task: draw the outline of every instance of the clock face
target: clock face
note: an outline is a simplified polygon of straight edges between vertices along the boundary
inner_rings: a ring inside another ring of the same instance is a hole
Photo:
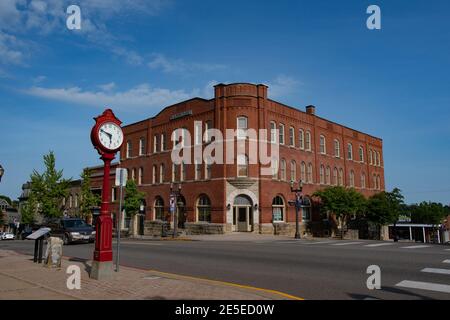
[[[111,122],[107,122],[100,126],[98,133],[98,138],[102,146],[109,150],[115,150],[119,149],[122,144],[124,139],[122,129],[116,124]]]

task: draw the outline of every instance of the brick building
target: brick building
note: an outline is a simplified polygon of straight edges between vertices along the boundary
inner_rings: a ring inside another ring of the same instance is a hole
[[[303,190],[307,200],[300,218],[302,231],[312,232],[316,225],[322,225],[324,220],[310,195],[320,188],[332,185],[352,187],[367,196],[385,189],[382,140],[372,136],[319,117],[314,106],[309,106],[303,111],[269,99],[267,86],[241,83],[227,85],[221,84],[215,86],[215,97],[209,100],[196,98],[167,107],[154,117],[124,127],[125,141],[120,153],[120,166],[128,169],[130,178],[136,181],[141,191],[145,192],[145,219],[148,225],[170,220],[169,207],[170,184],[182,184],[178,226],[191,233],[255,232],[260,233],[291,234],[295,228],[295,208],[287,203],[294,197],[290,189],[290,180],[303,181]],[[193,138],[192,144],[206,148],[210,142],[207,136],[203,141],[201,134],[208,129],[215,128],[223,132],[228,128],[244,132],[248,129],[267,129],[272,143],[279,143],[279,156],[278,170],[270,176],[261,175],[262,164],[248,164],[248,156],[235,160],[233,164],[195,164],[173,165],[171,159],[172,148],[171,133],[180,127],[188,130]],[[93,179],[93,185],[101,187],[100,176]],[[200,136],[194,121],[202,121]],[[112,209],[117,210],[115,201]]]

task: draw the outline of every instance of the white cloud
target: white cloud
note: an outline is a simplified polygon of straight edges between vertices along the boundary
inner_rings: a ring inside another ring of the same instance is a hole
[[[22,41],[18,39],[13,35],[8,34],[0,30],[0,63],[18,65],[24,65],[24,57],[26,56],[27,48],[26,50],[27,45]]]
[[[272,98],[281,98],[292,94],[296,92],[302,84],[301,82],[292,77],[284,75],[278,75],[274,80],[267,83],[269,87],[269,96]]]
[[[152,69],[157,70],[161,70],[166,73],[170,73],[187,74],[191,72],[211,72],[227,68],[226,66],[219,64],[197,63],[188,63],[181,59],[170,59],[162,54],[153,54],[152,60],[147,65]]]
[[[117,85],[113,82],[105,84],[97,86],[104,91],[107,91],[108,92],[113,90],[116,86]]]
[[[71,103],[102,108],[106,106],[123,110],[133,111],[145,109],[152,109],[159,110],[166,106],[195,97],[200,90],[194,90],[190,92],[183,90],[173,90],[162,88],[152,87],[148,84],[142,84],[126,91],[113,91],[112,84],[103,85],[100,91],[92,91],[84,90],[79,87],[59,88],[49,88],[34,86],[24,92],[33,96]]]

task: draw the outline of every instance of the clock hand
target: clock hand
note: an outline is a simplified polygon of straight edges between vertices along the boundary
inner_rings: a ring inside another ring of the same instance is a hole
[[[104,133],[108,136],[109,136],[110,140],[112,138],[112,134],[111,134],[107,132],[102,129],[100,131]]]

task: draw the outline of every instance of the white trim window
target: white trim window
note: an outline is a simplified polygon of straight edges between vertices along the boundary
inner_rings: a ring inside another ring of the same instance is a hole
[[[295,129],[292,127],[290,127],[289,130],[289,144],[291,147],[295,147]]]
[[[336,158],[340,158],[340,144],[339,140],[335,139],[334,142],[334,153]]]
[[[328,165],[326,168],[326,183],[327,185],[331,185],[331,169]]]
[[[333,185],[337,186],[338,184],[338,169],[335,167],[333,170]]]
[[[153,165],[152,170],[152,184],[156,184],[157,178],[157,166],[155,165]]]
[[[154,135],[153,144],[153,153],[157,153],[158,147],[158,135]]]
[[[353,147],[351,143],[348,143],[347,150],[347,156],[348,160],[353,160]]]
[[[354,188],[355,186],[355,181],[354,177],[355,177],[353,169],[352,171],[351,169],[349,177],[349,181],[350,187]]]
[[[201,169],[201,164],[196,160],[194,165],[195,167],[195,179],[196,181],[201,180],[201,174],[202,170]]]
[[[377,162],[378,166],[382,167],[381,166],[381,156],[380,152],[377,152],[377,154],[378,164]]]
[[[131,158],[132,154],[132,144],[130,140],[128,140],[126,146],[126,158]]]
[[[212,128],[212,122],[213,121],[210,120],[206,121],[205,126],[205,142],[207,143],[211,142],[211,136],[209,130],[213,129]]]
[[[186,165],[184,161],[183,161],[180,166],[180,180],[181,182],[185,181],[186,177]]]
[[[276,126],[276,122],[272,121],[270,123],[270,139],[271,143],[275,144],[277,141],[276,137],[277,131]]]
[[[206,161],[205,166],[205,178],[206,180],[210,180],[212,177],[212,164],[209,163],[209,161]]]
[[[237,135],[238,139],[245,139],[247,138],[248,122],[248,118],[244,116],[241,116],[237,118]]]
[[[159,183],[162,184],[164,183],[165,173],[165,168],[164,164],[161,164],[160,167],[159,179]]]
[[[202,123],[200,121],[196,121],[195,124],[195,129],[194,127],[195,135],[195,145],[201,145],[202,143],[203,134],[202,133]]]
[[[145,155],[145,138],[141,137],[139,140],[139,155],[141,156]]]
[[[239,154],[237,157],[237,176],[240,177],[248,177],[248,166],[249,160],[248,156],[243,154]]]
[[[326,153],[326,139],[324,135],[320,135],[320,153],[325,155]]]
[[[297,171],[296,162],[293,160],[292,159],[290,166],[291,164],[290,171],[291,181],[297,181]]]
[[[365,189],[366,187],[366,177],[364,173],[362,173],[361,178],[361,188]]]
[[[364,163],[364,149],[361,145],[359,148],[359,161],[362,163]]]
[[[160,137],[161,148],[161,152],[165,151],[166,149],[166,137],[165,133],[162,133]]]
[[[339,169],[338,184],[340,186],[344,186],[344,172],[342,168]]]
[[[272,171],[272,179],[276,179],[277,181],[278,177],[279,164],[277,159],[273,159],[272,162],[272,167],[271,165]]]
[[[279,124],[279,143],[280,145],[284,145],[285,143],[285,128],[284,124]]]
[[[325,172],[325,167],[322,165],[320,165],[320,175],[319,173],[320,180],[320,184],[323,184],[321,185],[325,184],[325,179],[324,174],[325,174],[324,170]]]
[[[372,149],[369,149],[369,164],[372,165],[373,163],[373,154]]]
[[[304,132],[301,128],[299,131],[299,147],[302,151],[303,150],[305,149]]]
[[[310,163],[308,164],[307,175],[307,182],[311,184],[314,183],[313,174],[313,167],[312,163]]]
[[[287,177],[286,176],[286,160],[284,159],[282,159],[281,162],[280,170],[281,174],[281,180],[286,181]]]
[[[310,151],[312,150],[311,147],[311,135],[310,131],[306,131],[305,138],[305,149],[306,151]]]
[[[272,204],[272,217],[273,222],[283,222],[285,218],[285,214],[284,216],[285,211],[285,207],[283,198],[280,196],[278,196],[274,198]]]
[[[300,167],[300,178],[303,182],[307,182],[306,175],[306,164],[303,160]]]
[[[136,171],[134,167],[131,172],[131,180],[135,181],[136,179]]]

